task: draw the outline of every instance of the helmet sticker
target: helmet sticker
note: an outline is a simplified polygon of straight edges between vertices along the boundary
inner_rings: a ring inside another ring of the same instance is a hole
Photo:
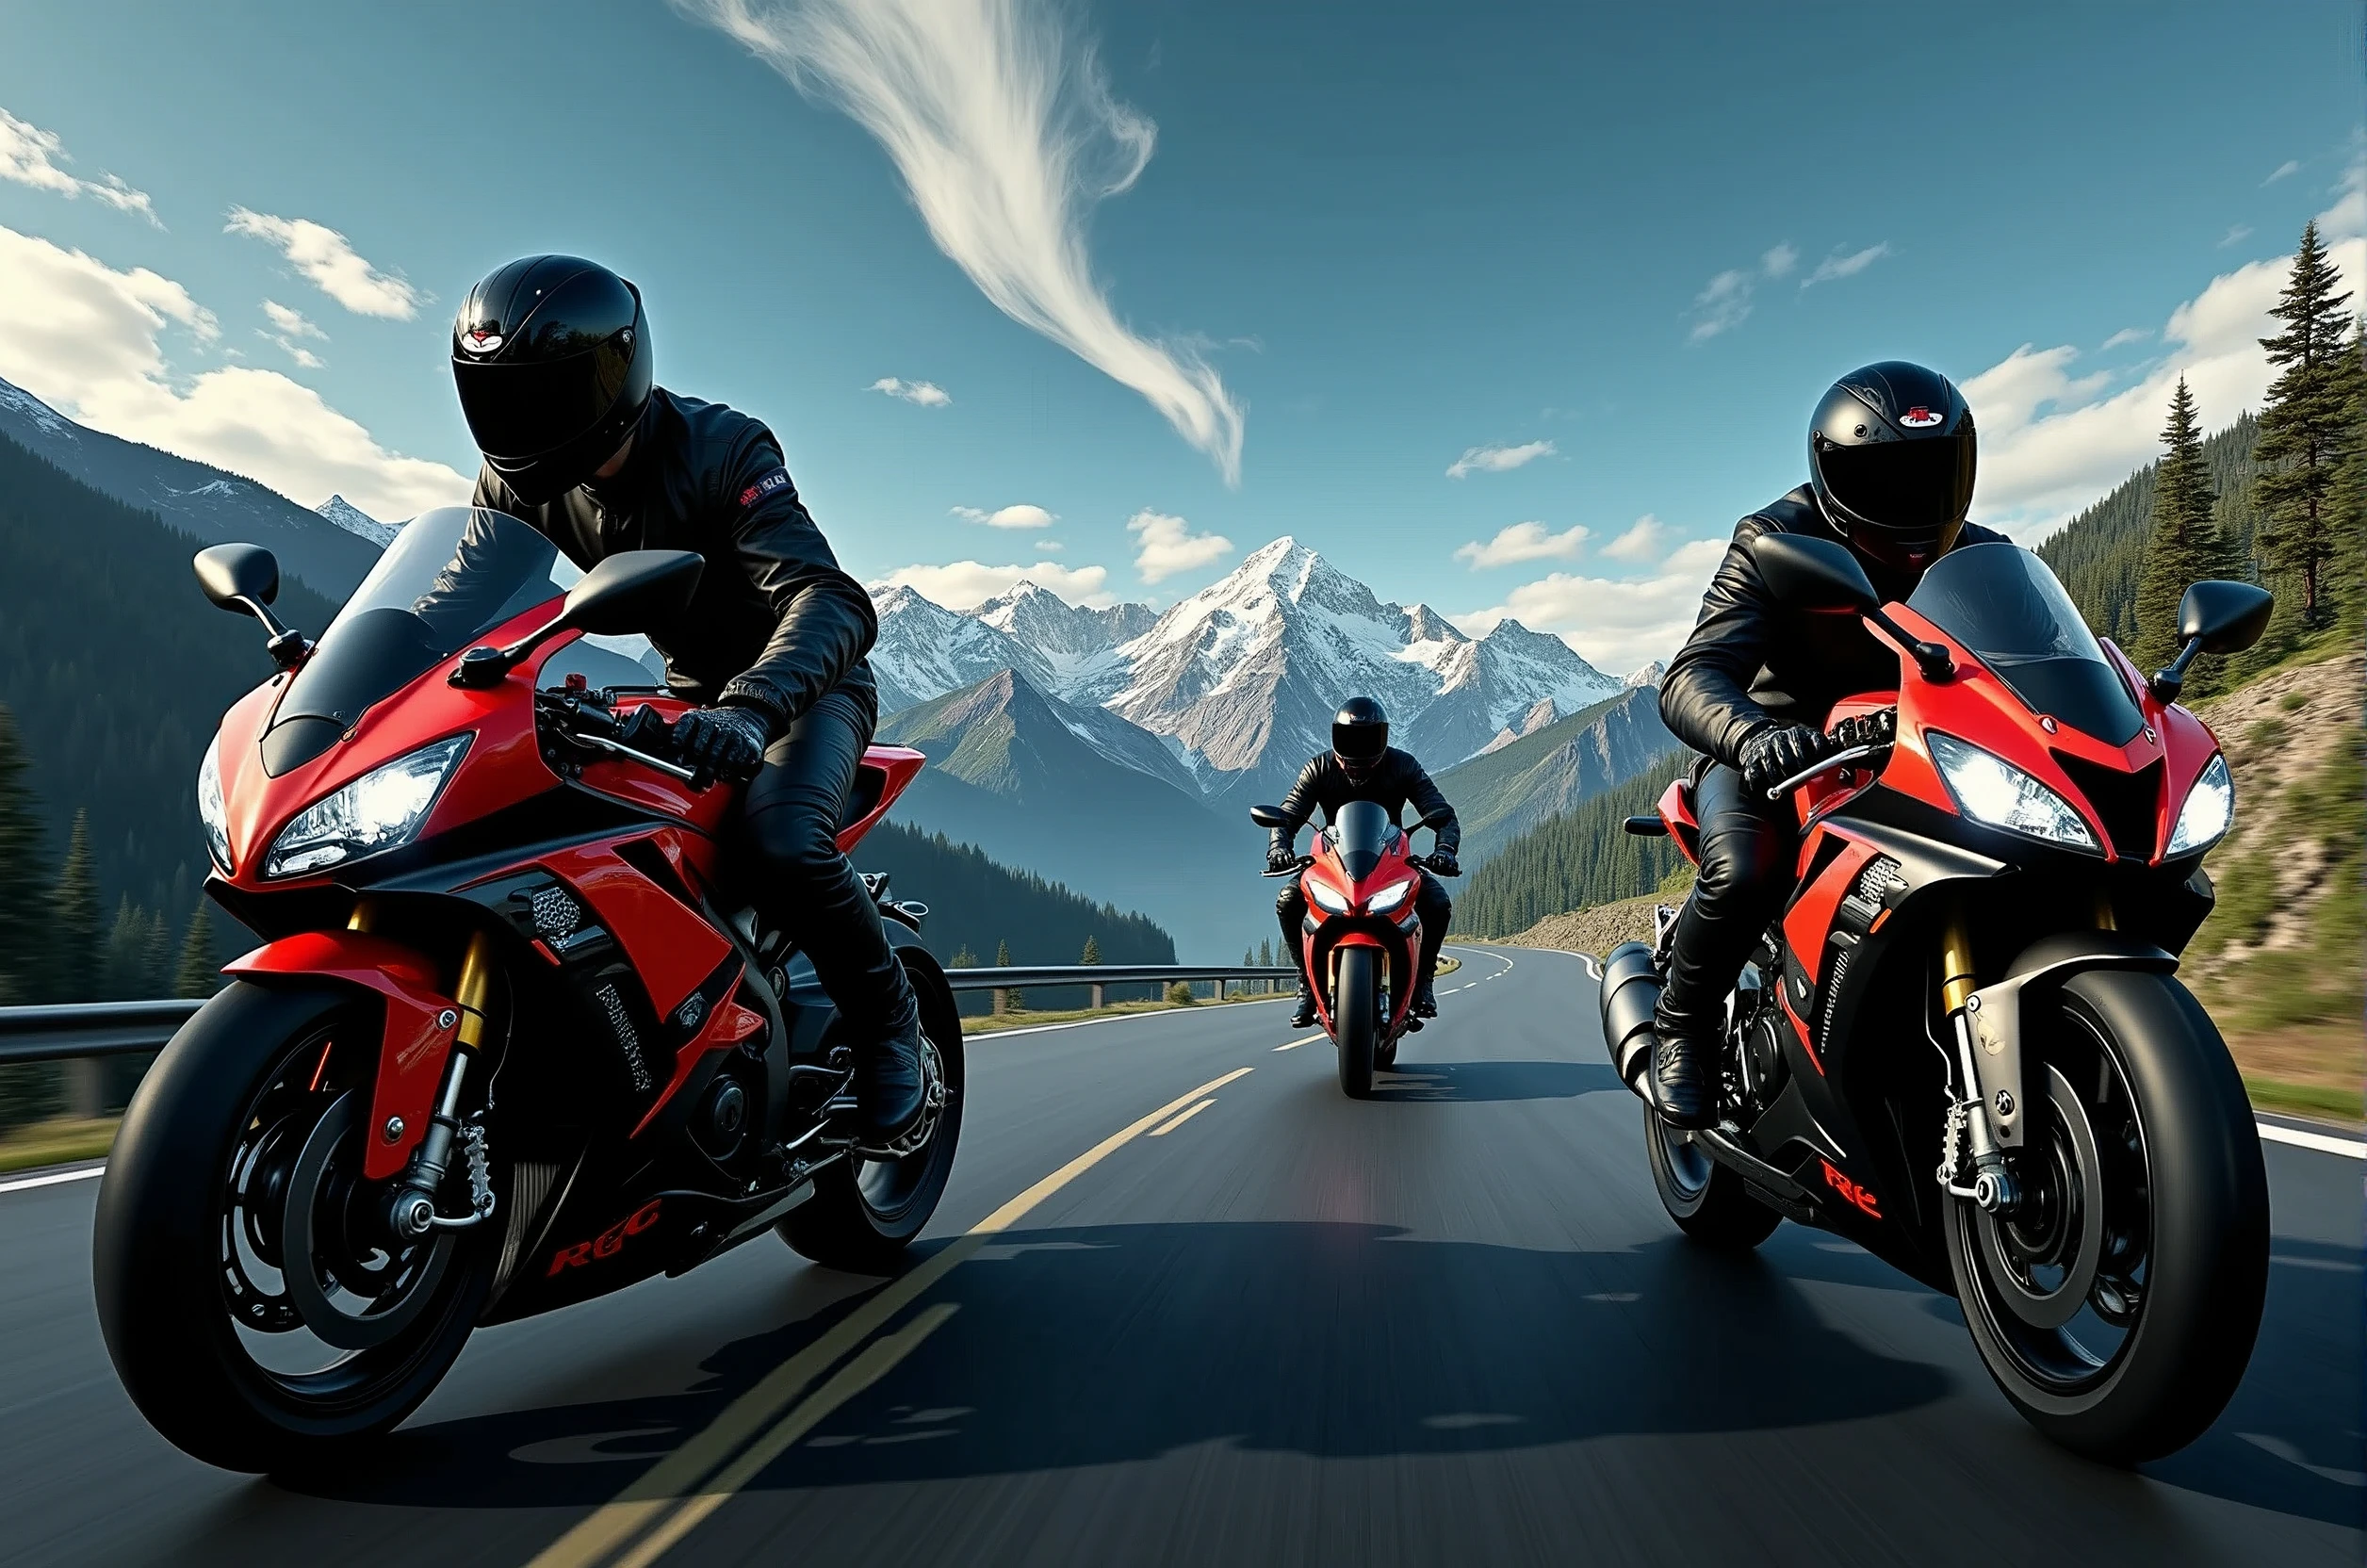
[[[1900,417],[1900,424],[1911,429],[1927,429],[1942,423],[1942,416],[1923,405],[1916,405],[1905,411]]]
[[[498,330],[498,322],[489,320],[471,327],[459,335],[461,346],[468,352],[478,355],[491,354],[501,347],[505,339]]]

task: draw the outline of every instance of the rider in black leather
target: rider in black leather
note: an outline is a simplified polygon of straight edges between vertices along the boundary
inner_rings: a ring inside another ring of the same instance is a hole
[[[750,887],[762,910],[811,957],[819,979],[858,1040],[875,1042],[857,1056],[857,1135],[883,1142],[907,1129],[922,1107],[918,1002],[888,941],[876,906],[834,842],[837,826],[877,718],[876,691],[864,658],[877,636],[876,613],[864,588],[841,569],[790,479],[778,442],[759,420],[657,387],[639,291],[605,268],[571,256],[543,255],[513,261],[472,288],[455,320],[451,361],[464,412],[484,458],[472,504],[523,518],[581,568],[624,549],[676,548],[698,552],[707,564],[689,609],[647,634],[665,659],[671,693],[699,705],[675,727],[685,758],[726,774],[755,772],[743,799],[740,836],[757,869]]]
[[[1658,1042],[1647,1085],[1661,1114],[1676,1125],[1703,1126],[1714,1111],[1713,1074],[1724,1025],[1724,1002],[1758,938],[1796,883],[1797,832],[1791,805],[1767,800],[1767,790],[1829,753],[1824,718],[1840,697],[1897,687],[1900,657],[1853,616],[1789,615],[1769,592],[1747,546],[1764,532],[1795,533],[1839,540],[1851,547],[1884,600],[1904,599],[1932,562],[1955,546],[2000,541],[2002,535],[1965,521],[1976,473],[1973,416],[1957,389],[1939,373],[1901,361],[1853,370],[1824,394],[1808,438],[1812,481],[1742,519],[1706,593],[1695,629],[1665,673],[1660,710],[1668,728],[1700,754],[1693,800],[1701,835],[1699,879],[1677,917],[1655,1026]]]
[[[1365,800],[1380,804],[1402,827],[1401,814],[1408,805],[1434,829],[1435,848],[1425,859],[1440,875],[1459,874],[1460,826],[1452,808],[1420,763],[1408,753],[1389,746],[1387,716],[1377,700],[1360,695],[1346,702],[1333,720],[1333,746],[1310,760],[1279,808],[1286,821],[1273,830],[1268,855],[1268,869],[1277,872],[1296,864],[1295,834],[1319,808],[1328,825],[1349,801]],[[1424,931],[1413,1015],[1419,1019],[1437,1016],[1433,984],[1438,956],[1451,918],[1451,901],[1435,874],[1422,873],[1415,905]],[[1286,956],[1302,953],[1306,901],[1298,877],[1291,877],[1277,899],[1276,911]],[[1309,1027],[1315,1020],[1314,996],[1301,962],[1299,999],[1292,1028]]]

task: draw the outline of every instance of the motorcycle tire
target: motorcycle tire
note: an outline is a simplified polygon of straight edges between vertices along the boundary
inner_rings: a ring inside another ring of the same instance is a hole
[[[334,1256],[314,1250],[315,1282],[307,1298],[268,1283],[289,1276],[277,1263],[293,1190],[309,1195],[303,1233],[322,1236],[358,1206],[340,1201],[352,1186],[382,1028],[377,1004],[341,988],[270,988],[237,982],[209,1000],[162,1052],[129,1103],[98,1194],[92,1245],[94,1294],[106,1348],[133,1403],[162,1436],[193,1458],[234,1472],[296,1471],[345,1464],[358,1447],[392,1429],[432,1392],[463,1350],[492,1282],[498,1225],[442,1233],[384,1263],[386,1280],[412,1282],[367,1348],[281,1337],[306,1331],[297,1299],[317,1299],[369,1265],[358,1236]],[[309,1356],[326,1364],[311,1370],[285,1364]]]
[[[1344,1092],[1351,1099],[1366,1099],[1372,1095],[1379,1021],[1379,989],[1376,950],[1369,947],[1348,947],[1340,952],[1337,964],[1333,1013],[1340,1081]]]
[[[1755,1249],[1773,1233],[1783,1217],[1750,1196],[1739,1174],[1715,1161],[1696,1147],[1690,1133],[1672,1126],[1648,1103],[1643,1108],[1644,1135],[1652,1178],[1665,1211],[1690,1240],[1716,1250],[1740,1251]]]
[[[815,1174],[813,1195],[777,1222],[776,1233],[799,1254],[822,1266],[855,1273],[881,1275],[895,1271],[905,1251],[931,1218],[949,1180],[957,1146],[965,1100],[966,1070],[958,1008],[943,975],[924,951],[901,946],[896,950],[919,1000],[924,1037],[937,1056],[943,1095],[925,1142],[900,1159],[872,1159],[852,1154]]]
[[[2021,1159],[2022,1204],[2012,1218],[1993,1219],[1964,1199],[1946,1202],[1946,1241],[1963,1315],[1985,1366],[2009,1401],[2050,1440],[2098,1462],[2129,1465],[2166,1455],[2193,1442],[2220,1415],[2245,1373],[2262,1315],[2271,1243],[2268,1192],[2258,1129],[2239,1074],[2211,1018],[2179,982],[2166,974],[2102,970],[2077,975],[2063,985],[2053,1017],[2027,1020],[2024,1085],[2032,1113]],[[2044,1288],[2054,1268],[2032,1260],[2067,1257],[2051,1299]]]

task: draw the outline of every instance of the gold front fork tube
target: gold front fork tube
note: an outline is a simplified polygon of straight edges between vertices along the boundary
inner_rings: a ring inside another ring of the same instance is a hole
[[[472,934],[463,958],[454,995],[462,1015],[457,1033],[458,1044],[471,1051],[478,1049],[485,1030],[493,988],[495,961],[491,938],[482,930]]]
[[[1951,1016],[1962,1013],[1975,988],[1974,968],[1969,936],[1960,908],[1951,913],[1942,934],[1942,986],[1945,1009]]]

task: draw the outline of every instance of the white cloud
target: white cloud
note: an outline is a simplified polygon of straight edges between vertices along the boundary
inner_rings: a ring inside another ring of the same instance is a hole
[[[227,365],[185,381],[173,375],[162,347],[167,331],[183,331],[203,344],[218,335],[217,320],[178,284],[143,268],[121,272],[86,254],[0,226],[0,375],[94,428],[245,475],[305,505],[338,492],[376,517],[405,518],[429,506],[465,501],[470,481],[445,465],[388,452],[360,424],[326,404],[316,392],[277,372]]]
[[[2217,242],[2217,248],[2226,248],[2233,245],[2251,235],[2254,231],[2250,225],[2239,223],[2230,226],[2221,240]]]
[[[971,522],[993,528],[1010,530],[1039,530],[1052,527],[1059,517],[1037,505],[1022,503],[1005,506],[990,513],[983,509],[964,506],[950,508],[951,514]]]
[[[1215,564],[1232,553],[1234,547],[1228,538],[1211,533],[1193,535],[1184,518],[1144,508],[1128,520],[1126,526],[1139,543],[1134,564],[1142,581],[1152,585],[1169,577]]]
[[[73,199],[86,194],[116,209],[137,214],[161,228],[154,213],[150,197],[109,172],[96,181],[78,178],[57,166],[73,160],[63,152],[62,139],[0,109],[0,178]]]
[[[678,11],[720,29],[806,92],[842,108],[875,137],[894,161],[936,243],[1000,310],[1143,396],[1187,441],[1214,460],[1228,483],[1237,483],[1245,415],[1199,348],[1186,339],[1146,339],[1122,323],[1092,271],[1086,243],[1086,220],[1094,203],[1130,188],[1152,155],[1153,122],[1115,100],[1094,55],[1065,37],[1062,10],[1043,0],[672,0]]]
[[[2209,430],[2224,427],[2245,410],[2259,408],[2272,376],[2258,341],[2278,326],[2267,313],[2291,273],[2290,254],[2253,262],[2214,278],[2198,295],[2175,308],[2162,331],[2165,350],[2140,382],[2111,392],[2111,370],[2075,377],[2076,348],[2020,346],[2003,361],[1963,384],[1980,423],[1982,450],[1974,516],[2029,541],[2039,540],[2159,453],[2159,437],[2171,387],[2184,375]],[[2337,203],[2317,220],[2346,286],[2358,290],[2367,279],[2367,165],[2354,164],[2339,186]]]
[[[279,347],[302,368],[319,368],[324,363],[297,340],[302,337],[326,341],[326,334],[298,311],[267,299],[260,304],[273,330],[257,329],[257,335]]]
[[[1800,285],[1802,290],[1824,283],[1852,277],[1893,253],[1893,248],[1886,240],[1846,254],[1837,249],[1824,259]]]
[[[2100,351],[2108,351],[2129,344],[2146,340],[2153,335],[2150,329],[2130,327],[2116,331],[2100,345]]]
[[[426,297],[402,278],[383,273],[355,253],[344,235],[310,220],[281,218],[240,206],[231,209],[224,232],[251,236],[277,247],[299,273],[345,308],[362,316],[411,320]]]
[[[1575,560],[1592,531],[1577,524],[1558,534],[1548,533],[1542,522],[1525,520],[1503,529],[1486,543],[1468,542],[1454,552],[1457,559],[1469,561],[1474,570],[1546,559]]]
[[[895,377],[883,377],[872,384],[866,390],[876,391],[922,407],[941,407],[949,405],[953,400],[942,388],[932,383],[924,381],[906,382]]]
[[[1540,440],[1514,446],[1487,445],[1466,449],[1460,458],[1445,470],[1446,478],[1462,479],[1474,472],[1504,472],[1520,467],[1539,458],[1556,454],[1556,445],[1550,440]]]
[[[1633,563],[1643,563],[1660,555],[1667,546],[1672,530],[1654,515],[1648,513],[1602,547],[1601,553],[1608,558]]]
[[[1117,601],[1105,589],[1107,571],[1099,565],[1071,569],[1052,562],[1039,562],[1032,565],[989,565],[967,560],[942,564],[916,564],[903,567],[866,585],[875,591],[896,586],[910,586],[923,596],[951,610],[965,611],[1010,590],[1022,580],[1034,582],[1069,603],[1104,609]]]
[[[1788,243],[1780,243],[1762,253],[1761,268],[1766,276],[1772,279],[1788,275],[1798,264],[1799,251]]]
[[[1715,274],[1694,301],[1695,321],[1688,339],[1699,343],[1739,325],[1752,311],[1755,281],[1749,272],[1740,270],[1728,270]]]
[[[2263,187],[2277,183],[2299,172],[2302,166],[2297,160],[2288,159],[2282,163],[2261,182]]]
[[[1698,614],[1702,594],[1726,548],[1726,540],[1708,538],[1677,546],[1648,578],[1624,580],[1558,572],[1514,589],[1502,603],[1484,610],[1448,617],[1468,635],[1484,636],[1505,619],[1514,619],[1529,629],[1557,634],[1600,669],[1629,670],[1656,659],[1665,660],[1683,643]]]

